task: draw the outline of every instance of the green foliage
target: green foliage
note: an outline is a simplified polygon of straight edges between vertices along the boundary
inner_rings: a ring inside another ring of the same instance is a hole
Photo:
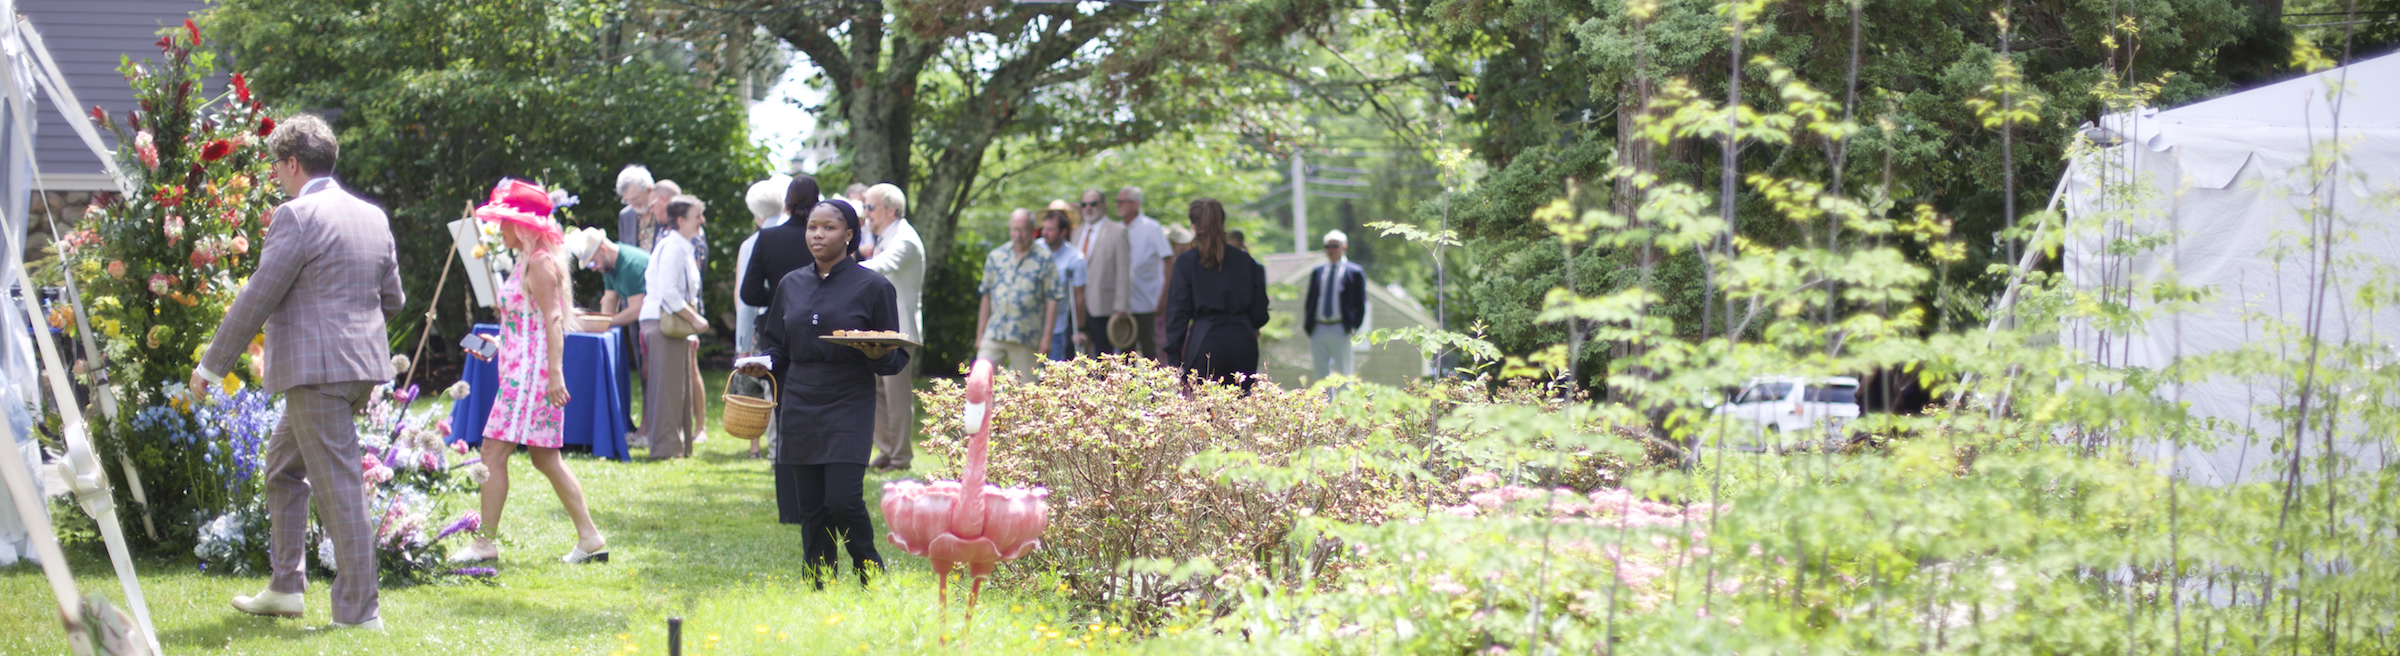
[[[920,307],[924,323],[924,350],[911,356],[923,358],[917,365],[920,375],[949,378],[961,377],[977,355],[978,346],[972,342],[977,332],[974,322],[980,308],[982,264],[993,246],[971,231],[951,244],[948,256],[937,262],[928,262],[928,274]]]
[[[390,210],[410,306],[401,316],[422,316],[447,253],[443,226],[486,198],[502,176],[536,179],[571,191],[583,200],[561,222],[598,227],[616,237],[615,175],[624,164],[643,163],[660,179],[674,179],[709,206],[703,301],[713,311],[731,312],[734,253],[753,227],[742,200],[747,185],[769,173],[763,150],[750,142],[741,102],[694,72],[650,58],[603,58],[603,38],[619,4],[608,2],[466,2],[462,0],[303,2],[291,0],[232,0],[206,11],[202,20],[224,34],[220,46],[256,71],[259,92],[283,104],[332,113],[344,149],[336,170],[343,181]],[[445,307],[467,294],[463,277],[454,272]],[[466,317],[444,313],[444,333],[462,333]],[[597,283],[579,286],[586,303],[596,304]]]
[[[2081,290],[2037,275],[2015,311],[2023,330],[1942,329],[1919,293],[1962,255],[1943,216],[1926,205],[1895,221],[1882,201],[1839,194],[1809,176],[1758,174],[1741,179],[1765,219],[1895,239],[1780,245],[1742,239],[1733,250],[1707,249],[1730,230],[1701,186],[1623,166],[1612,177],[1646,193],[1625,213],[1559,201],[1534,215],[1563,242],[1692,256],[1712,272],[1708,283],[1746,329],[1691,335],[1653,313],[1661,299],[1638,288],[1596,295],[1554,286],[1534,321],[1583,321],[1597,338],[1634,345],[1608,383],[1627,394],[1598,404],[1441,406],[1452,387],[1404,392],[1357,384],[1344,415],[1383,416],[1443,447],[1420,459],[1377,459],[1369,449],[1336,450],[1321,457],[1402,478],[1428,473],[1471,493],[1467,503],[1398,513],[1381,523],[1315,519],[1294,530],[1342,541],[1351,557],[1340,580],[1305,589],[1253,580],[1213,634],[1167,642],[1178,651],[1345,653],[1602,650],[1611,653],[2130,653],[2136,651],[2370,653],[2390,648],[2380,624],[2400,602],[2388,527],[2396,520],[2392,468],[2335,454],[2336,443],[2388,450],[2399,427],[2383,408],[2400,390],[2386,345],[2341,339],[2264,314],[2246,319],[2265,339],[2155,368],[2108,366],[2045,335],[2060,325],[2135,330],[2211,296],[2168,279]],[[1831,376],[1904,366],[1954,402],[1923,416],[1875,415],[1854,430],[1776,434],[1707,409],[1726,387],[1766,371]],[[1632,464],[1662,438],[1684,466],[1629,471],[1618,490],[1568,495],[1498,481],[1540,475],[1539,464],[1596,456]],[[1819,96],[1801,80],[1772,77],[1785,108],[1735,107],[1757,149],[1854,128],[1790,100]],[[2169,453],[2232,440],[2274,445],[2265,475],[2199,488],[2174,475]],[[1688,92],[1643,121],[1636,135],[1655,144],[1724,128],[1727,110]],[[2290,392],[2254,401],[2257,424],[2197,416],[2180,398],[2188,385],[2228,381]],[[2351,244],[2353,221],[2310,198],[2278,258]],[[2359,285],[2359,311],[2389,311],[2389,272],[2355,259],[2308,273],[2318,290]],[[1207,468],[1234,462],[1238,480],[1308,484],[1322,469],[1215,457],[1191,461]],[[2174,247],[2174,235],[2105,236],[2103,251],[2113,258]],[[1541,377],[1563,365],[1556,348],[1511,363],[1510,370]],[[2100,90],[2111,105],[2140,103],[2155,86]],[[2312,388],[2345,400],[2311,408]],[[1900,250],[1902,243],[1923,247],[1928,265]],[[2340,157],[2340,144],[2327,144],[2316,162]]]
[[[1036,575],[1059,580],[1078,603],[1149,624],[1176,607],[1218,607],[1230,601],[1218,580],[1275,580],[1295,586],[1329,576],[1341,560],[1337,545],[1294,541],[1295,524],[1311,516],[1378,524],[1393,505],[1414,505],[1425,488],[1365,468],[1343,473],[1360,456],[1401,460],[1410,447],[1390,443],[1383,430],[1331,412],[1324,393],[1260,383],[1247,397],[1235,386],[1200,385],[1189,399],[1179,395],[1175,371],[1138,358],[1111,357],[1074,359],[1049,366],[1038,381],[1021,381],[1006,373],[1000,381],[989,455],[991,479],[996,485],[1039,485],[1051,490],[1050,525],[1038,550],[1004,571],[1017,578]],[[951,464],[926,474],[946,478],[966,452],[960,426],[964,388],[947,380],[920,394],[927,419],[921,448]],[[1238,480],[1217,475],[1219,467],[1299,467],[1308,479]]]
[[[1739,175],[1805,176],[1837,189],[1876,185],[1899,207],[1924,203],[1952,221],[1965,256],[1922,292],[1940,298],[1934,284],[1991,296],[1998,283],[1979,275],[2003,253],[2001,134],[1985,124],[1999,117],[2000,88],[2010,89],[2019,211],[2042,207],[2073,129],[2102,108],[2090,89],[2109,77],[2162,82],[2158,103],[2169,105],[2205,97],[2233,84],[2279,73],[2280,67],[2258,68],[2253,45],[2277,20],[2224,0],[2178,0],[2109,4],[2010,4],[2014,67],[1999,58],[2000,30],[1991,13],[2004,7],[1902,0],[1857,4],[1860,57],[1853,73],[1849,46],[1852,4],[1778,3],[1761,7],[1744,52],[1765,57],[1746,66],[1745,95],[1774,97],[1784,74],[1822,91],[1814,111],[1856,116],[1848,139],[1808,138],[1745,145]],[[1717,3],[1698,0],[1613,0],[1590,7],[1546,0],[1493,3],[1440,2],[1409,6],[1402,28],[1425,35],[1428,62],[1454,72],[1475,152],[1496,170],[1449,200],[1454,222],[1469,243],[1453,321],[1485,321],[1502,348],[1521,355],[1567,341],[1566,331],[1530,319],[1549,284],[1521,284],[1529,276],[1558,269],[1562,260],[1528,261],[1537,241],[1550,239],[1531,218],[1534,206],[1567,193],[1568,180],[1599,181],[1611,166],[1629,166],[1661,176],[1691,179],[1718,167],[1715,139],[1696,132],[1645,147],[1631,138],[1637,122],[1660,113],[1669,79],[1680,79],[1697,96],[1723,98],[1726,88],[1726,29]],[[1737,209],[1741,239],[1785,248],[1812,237],[1776,215],[1766,198],[1743,189]],[[1625,272],[1672,262],[1604,246],[1590,255],[1603,275],[1577,276],[1576,287],[1589,293],[1630,288]],[[1703,285],[1697,266],[1649,280],[1649,289],[1677,307],[1678,325],[1697,331]],[[1586,202],[1622,213],[1645,201],[1638,189],[1585,190]],[[1431,200],[1416,210],[1424,225],[1443,207]],[[1914,246],[1901,253],[1921,263],[1935,260]],[[1788,100],[1760,102],[1763,116]]]

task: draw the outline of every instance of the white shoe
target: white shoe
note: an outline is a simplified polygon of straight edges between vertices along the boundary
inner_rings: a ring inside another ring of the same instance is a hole
[[[361,623],[351,624],[336,622],[330,623],[327,628],[332,629],[362,629],[380,633],[385,632],[384,624],[379,616]]]
[[[304,614],[304,595],[296,593],[281,593],[270,590],[266,590],[252,596],[236,596],[231,601],[231,605],[239,611],[255,615],[289,618],[298,618]]]

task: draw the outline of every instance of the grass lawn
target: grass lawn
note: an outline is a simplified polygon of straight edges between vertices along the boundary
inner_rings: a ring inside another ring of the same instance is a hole
[[[687,653],[915,654],[943,649],[929,564],[877,540],[894,573],[865,591],[852,579],[821,592],[806,590],[799,578],[799,528],[776,523],[771,474],[765,461],[744,458],[748,443],[723,434],[712,407],[711,436],[690,459],[663,463],[606,461],[585,457],[569,458],[612,549],[613,563],[570,566],[557,561],[573,544],[573,531],[551,489],[523,458],[515,460],[499,577],[491,584],[469,582],[383,590],[381,598],[388,634],[307,630],[330,622],[326,581],[312,581],[305,619],[277,620],[240,614],[228,606],[229,597],[261,590],[267,578],[202,574],[191,559],[142,561],[136,564],[167,653],[284,654],[665,654],[667,617],[682,616]],[[1017,653],[1070,647],[1131,647],[1129,632],[1086,643],[1092,627],[1036,581],[988,591],[964,647],[989,653]],[[37,567],[22,565],[0,571],[0,654],[67,654],[49,589]],[[70,557],[81,590],[123,598],[103,554],[96,549]],[[450,498],[442,520],[475,506],[473,497]],[[706,374],[713,406],[726,377],[719,371]],[[884,475],[868,474],[868,503],[874,508]],[[954,605],[949,632],[962,626]]]

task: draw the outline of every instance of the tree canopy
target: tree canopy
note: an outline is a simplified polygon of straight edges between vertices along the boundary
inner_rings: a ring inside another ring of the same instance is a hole
[[[420,316],[444,259],[447,240],[409,237],[436,235],[470,203],[480,203],[503,175],[539,180],[577,193],[583,204],[567,211],[575,224],[598,226],[615,236],[614,175],[624,164],[645,163],[659,179],[675,179],[711,207],[705,297],[707,307],[729,311],[734,247],[751,229],[741,196],[749,183],[767,175],[765,152],[750,142],[740,100],[729,92],[730,79],[701,75],[688,60],[632,52],[620,38],[625,6],[603,1],[447,0],[362,1],[228,0],[205,13],[204,22],[244,69],[254,71],[257,91],[282,106],[321,111],[334,120],[343,148],[336,172],[345,182],[390,209],[412,308],[402,316]],[[597,285],[585,284],[579,295],[593,297]],[[445,324],[465,319],[445,310]],[[460,291],[451,291],[444,303],[458,303]]]

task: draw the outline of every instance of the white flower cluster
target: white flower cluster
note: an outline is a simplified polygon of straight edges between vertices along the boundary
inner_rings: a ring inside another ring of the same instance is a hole
[[[222,562],[232,558],[246,541],[245,521],[237,513],[228,513],[219,516],[199,528],[194,554],[204,561]]]

